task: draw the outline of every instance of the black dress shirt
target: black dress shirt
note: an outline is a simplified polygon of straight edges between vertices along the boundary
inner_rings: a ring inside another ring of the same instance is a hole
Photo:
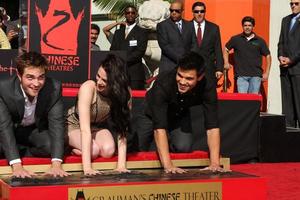
[[[266,43],[264,39],[256,35],[248,41],[246,37],[243,33],[234,36],[226,43],[225,47],[229,50],[234,49],[234,59],[235,63],[234,67],[235,71],[234,70],[235,77],[243,76],[247,76],[256,77],[254,76],[262,77],[263,70],[262,67],[262,56],[266,56],[270,54],[270,52]]]
[[[217,100],[217,95],[216,91],[215,84],[204,77],[192,90],[184,94],[179,94],[176,79],[176,69],[169,72],[161,73],[158,78],[155,82],[151,90],[147,93],[146,98],[146,115],[152,119],[154,129],[164,129],[169,130],[175,128],[179,124],[189,126],[191,125],[180,123],[183,119],[189,119],[190,115],[190,108],[193,106],[202,105],[204,111],[205,125],[206,129],[218,128]]]

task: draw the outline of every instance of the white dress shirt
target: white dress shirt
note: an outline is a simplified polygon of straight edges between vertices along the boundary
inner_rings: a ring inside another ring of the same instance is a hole
[[[202,40],[203,38],[205,27],[205,19],[204,22],[203,20],[201,24],[200,22],[201,31],[202,35]],[[196,37],[197,37],[198,27],[198,22],[197,22],[194,20],[193,20],[195,32],[196,33]]]
[[[25,106],[23,118],[21,124],[23,126],[29,126],[35,123],[35,112],[37,100],[37,96],[35,97],[34,98],[32,102],[31,103],[28,97],[25,93],[22,87],[21,88],[25,101]]]
[[[129,34],[131,30],[135,27],[136,23],[134,23],[128,26],[126,23],[125,31],[127,32],[127,36]]]
[[[35,123],[35,113],[37,101],[37,96],[35,97],[34,98],[32,102],[31,103],[23,88],[20,85],[25,101],[25,106],[23,118],[21,124],[23,126],[29,126]],[[9,165],[12,165],[17,163],[21,163],[21,159],[19,157],[18,159],[14,159],[10,161],[9,160]],[[51,162],[52,161],[58,161],[62,162],[62,160],[58,158],[52,158]]]

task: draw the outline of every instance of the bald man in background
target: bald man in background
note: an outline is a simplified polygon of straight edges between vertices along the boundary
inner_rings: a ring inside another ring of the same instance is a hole
[[[183,55],[192,49],[196,39],[193,33],[192,28],[187,20],[182,19],[183,5],[181,2],[172,2],[169,9],[170,13],[170,17],[167,19],[161,22],[157,25],[157,37],[159,45],[162,51],[159,67],[159,72],[170,71],[175,68],[178,61]]]

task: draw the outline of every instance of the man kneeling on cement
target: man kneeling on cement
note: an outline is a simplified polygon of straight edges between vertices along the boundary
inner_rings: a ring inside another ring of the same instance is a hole
[[[152,119],[154,131],[154,137],[161,162],[164,168],[166,173],[183,173],[186,171],[174,166],[170,158],[169,152],[191,152],[193,141],[190,114],[189,110],[191,106],[202,105],[204,110],[205,124],[207,132],[207,140],[210,153],[210,166],[205,169],[216,171],[220,171],[224,170],[220,166],[220,159],[219,155],[220,147],[220,131],[218,127],[217,110],[217,100],[216,87],[214,83],[205,78],[205,63],[203,57],[193,52],[187,54],[179,60],[178,67],[172,71],[160,74],[153,87],[147,94],[146,99],[146,115]]]
[[[52,164],[46,174],[63,177],[69,175],[62,168],[61,164],[64,152],[64,124],[63,105],[61,91],[61,83],[46,76],[46,69],[48,65],[47,59],[38,53],[32,52],[27,52],[17,58],[17,75],[0,81],[0,152],[3,151],[12,168],[13,176],[25,178],[26,177],[32,177],[34,173],[24,169],[20,158],[23,156],[48,157],[52,156]]]

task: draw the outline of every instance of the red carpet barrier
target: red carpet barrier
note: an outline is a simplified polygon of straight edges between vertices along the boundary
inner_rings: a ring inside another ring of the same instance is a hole
[[[230,157],[233,162],[240,162],[257,157],[257,149],[258,119],[256,122],[256,113],[259,113],[260,100],[262,99],[260,95],[246,94],[219,93],[218,98],[220,101],[220,112],[222,136],[221,152],[223,156]],[[154,161],[158,162],[158,158],[156,152],[140,152],[136,153],[132,153],[128,154],[128,161]],[[195,151],[192,153],[171,154],[172,159],[177,160],[197,159],[204,158],[208,160],[208,154],[203,151]],[[24,165],[47,165],[51,163],[49,158],[23,158]],[[63,96],[66,98],[70,97],[70,98],[74,99],[78,92],[78,88],[63,88]],[[64,161],[66,164],[81,163],[81,157],[75,156],[67,156]],[[111,163],[117,161],[117,156],[110,159],[98,158],[93,162],[98,163]],[[143,99],[146,93],[145,91],[132,91],[132,94],[135,99]],[[198,117],[196,117],[196,125],[195,125],[197,132],[204,128],[198,126],[202,123],[197,122]],[[3,158],[0,162],[0,166],[7,166],[8,162]],[[201,138],[206,136],[204,134],[198,137],[206,144],[206,139]],[[255,117],[254,122],[249,113],[249,111]],[[228,106],[222,104],[234,104]],[[242,125],[242,122],[246,123],[246,126]],[[252,126],[252,131],[248,125]],[[227,120],[232,121],[230,124]],[[242,113],[243,117],[239,117]],[[249,122],[245,122],[247,118]],[[251,103],[256,105],[251,105]],[[244,111],[248,109],[245,113]],[[201,149],[205,149],[205,147]]]
[[[262,100],[262,96],[254,94],[224,93],[218,93],[219,107],[219,118],[221,133],[221,154],[226,157],[230,158],[231,163],[242,163],[258,159],[258,146],[259,124],[259,119],[260,107]],[[201,106],[196,106],[191,109],[192,126],[195,143],[193,147],[194,150],[203,150],[207,152],[208,148],[206,143],[207,139],[206,132],[204,126],[203,115]],[[133,112],[143,112],[143,99],[147,91],[132,91],[132,96],[134,97],[133,105],[138,107],[133,109]]]
[[[158,155],[154,152],[138,152],[136,153],[131,153],[127,155],[127,161],[141,161],[154,160],[158,160]],[[175,160],[184,159],[191,159],[208,158],[208,154],[207,152],[199,151],[195,151],[191,153],[171,153],[171,158]],[[21,159],[24,165],[34,165],[47,164],[51,164],[51,159],[49,158],[40,158],[26,157]],[[75,156],[69,155],[71,156],[66,156],[64,159],[64,163],[81,163],[81,157],[79,156]],[[93,160],[93,162],[116,162],[117,160],[117,156],[115,156],[111,158],[104,158],[100,157],[96,159]],[[8,165],[8,163],[6,159],[1,159],[0,162],[0,166],[4,166]]]
[[[242,163],[258,159],[259,118],[260,108],[262,99],[262,95],[250,94],[228,93],[218,93],[219,105],[219,118],[221,133],[221,152],[223,156],[230,158],[231,163]],[[139,91],[135,90],[131,92],[133,97],[132,120],[132,133],[128,135],[128,148],[137,151],[136,144],[138,130],[141,125],[137,125],[139,118],[143,113],[144,105],[143,100],[147,91]],[[208,149],[206,141],[207,141],[203,118],[203,111],[201,106],[196,106],[191,109],[192,127],[194,140],[195,142],[193,148],[195,150],[200,150],[207,151]],[[64,88],[63,93],[65,99],[67,107],[74,104],[74,96],[77,96],[78,89],[68,88]],[[129,142],[133,140],[133,143]]]
[[[230,93],[218,93],[218,99],[221,100],[237,100],[262,101],[262,97],[261,95],[251,94]],[[76,96],[78,92],[78,88],[63,88],[63,96],[66,97],[76,97]],[[132,97],[135,98],[144,98],[146,94],[146,91],[142,90],[133,90],[132,93]]]
[[[261,95],[251,94],[227,93],[218,93],[219,105],[219,116],[221,132],[221,152],[223,156],[230,157],[231,163],[238,163],[247,162],[258,157],[258,145],[259,123],[259,119],[260,107],[262,99]],[[196,141],[193,149],[207,151],[208,148],[206,142],[206,133],[203,125],[202,108],[195,108],[191,109],[191,115],[193,119],[192,126],[194,136]],[[136,90],[132,91],[133,101],[133,107],[132,111],[133,115],[133,127],[135,126],[139,116],[143,113],[143,100],[147,91],[139,91]],[[63,91],[64,100],[67,107],[74,105],[74,100],[79,90],[75,88],[64,88]],[[137,138],[128,138],[128,141],[133,141]],[[129,148],[132,146],[136,146],[136,144],[128,144]],[[131,137],[137,137],[135,133]],[[136,129],[132,132],[136,131]]]
[[[171,158],[175,166],[182,167],[204,167],[209,165],[209,160],[207,152],[199,151],[195,151],[190,153],[171,153]],[[138,152],[136,153],[128,153],[127,158],[127,169],[139,169],[158,168],[162,168],[156,152]],[[48,171],[51,163],[51,158],[42,158],[26,157],[22,158],[23,166],[28,170],[35,172],[44,172]],[[100,157],[92,161],[92,165],[94,169],[103,170],[111,170],[116,168],[117,160],[117,156],[110,158],[104,158]],[[81,156],[74,156],[70,155],[65,157],[63,164],[63,169],[67,171],[72,172],[82,171]],[[0,175],[10,174],[12,172],[10,167],[6,159],[2,159],[0,162]],[[220,163],[226,170],[230,170],[230,162],[229,158],[221,158]]]

